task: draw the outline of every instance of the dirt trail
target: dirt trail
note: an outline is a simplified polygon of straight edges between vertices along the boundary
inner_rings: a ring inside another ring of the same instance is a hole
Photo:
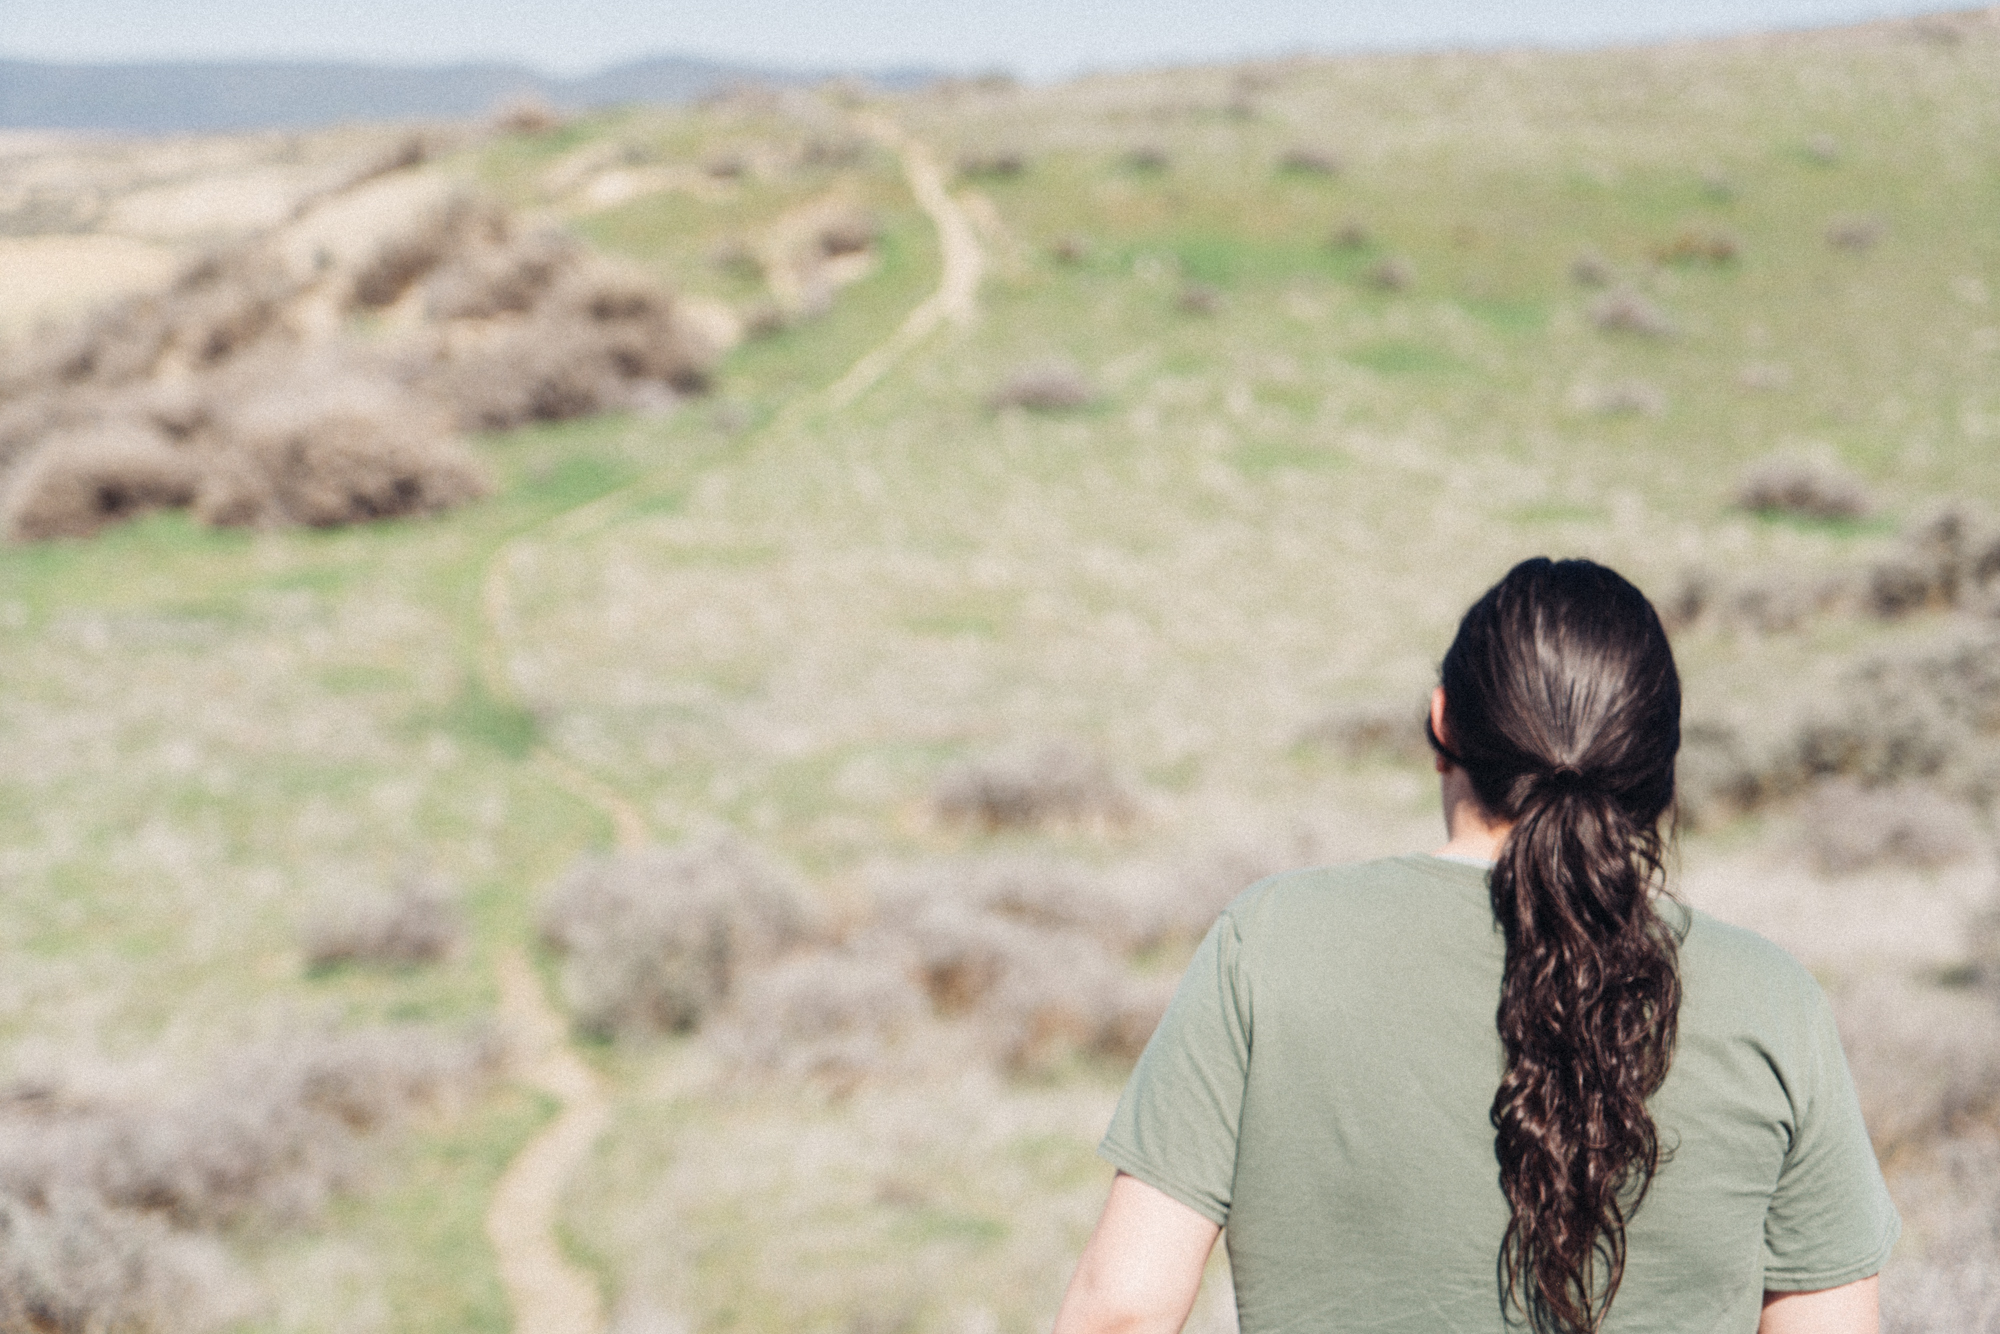
[[[826,393],[827,406],[836,410],[846,407],[870,387],[905,354],[946,319],[959,324],[969,323],[977,314],[977,294],[984,267],[984,256],[970,217],[947,190],[941,170],[927,148],[884,117],[870,115],[862,119],[863,128],[879,140],[898,148],[912,193],[939,233],[943,272],[937,292],[914,309],[890,338],[862,357]]]
[[[556,1224],[564,1185],[589,1152],[608,1118],[608,1105],[597,1077],[567,1043],[562,1019],[551,1006],[524,952],[516,947],[500,959],[501,1016],[526,1048],[526,1081],[563,1102],[562,1112],[513,1159],[497,1185],[485,1216],[485,1227],[513,1313],[517,1334],[596,1334],[602,1327],[602,1306],[595,1280],[564,1257],[556,1240]]]
[[[564,1021],[545,995],[524,951],[516,947],[501,958],[498,968],[502,1016],[526,1046],[526,1082],[560,1100],[564,1110],[509,1163],[490,1202],[484,1221],[519,1334],[598,1334],[604,1320],[595,1280],[564,1257],[555,1236],[563,1186],[589,1153],[608,1116],[608,1104],[597,1076],[567,1043]],[[962,325],[975,317],[984,257],[971,221],[946,189],[943,174],[927,149],[885,118],[870,116],[862,124],[870,134],[898,149],[912,193],[938,230],[943,265],[939,286],[886,341],[870,350],[821,395],[795,401],[772,425],[788,424],[815,408],[838,410],[849,405],[945,319]],[[515,563],[532,540],[572,541],[613,520],[643,482],[555,515],[504,544],[490,560],[480,587],[485,634],[478,661],[490,695],[503,701],[515,698],[504,652],[517,624],[510,585]],[[616,789],[542,745],[532,759],[557,785],[609,816],[620,848],[644,847],[653,837],[643,812]]]

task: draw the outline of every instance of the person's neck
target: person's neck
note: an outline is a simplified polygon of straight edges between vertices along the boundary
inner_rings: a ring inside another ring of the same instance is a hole
[[[1494,819],[1479,801],[1465,772],[1456,766],[1449,766],[1441,777],[1441,794],[1448,841],[1432,855],[1465,858],[1491,862],[1497,860],[1499,851],[1513,825],[1512,821]]]

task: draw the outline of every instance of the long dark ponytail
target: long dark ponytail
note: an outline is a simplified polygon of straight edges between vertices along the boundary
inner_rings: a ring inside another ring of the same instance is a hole
[[[1446,737],[1431,737],[1442,756],[1463,768],[1488,815],[1513,822],[1490,879],[1493,911],[1505,937],[1506,961],[1497,1018],[1506,1068],[1491,1109],[1501,1186],[1511,1213],[1498,1261],[1503,1304],[1544,1334],[1588,1334],[1600,1327],[1625,1271],[1625,1229],[1661,1162],[1663,1148],[1645,1101],[1662,1084],[1673,1055],[1680,998],[1676,937],[1654,908],[1664,849],[1660,823],[1672,804],[1681,691],[1669,644],[1654,610],[1639,591],[1615,572],[1587,561],[1537,559],[1518,565],[1467,612],[1441,669]]]

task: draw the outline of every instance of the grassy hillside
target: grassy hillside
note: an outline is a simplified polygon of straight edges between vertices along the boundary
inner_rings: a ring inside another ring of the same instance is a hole
[[[1727,731],[1732,776],[1684,841],[1677,889],[1797,950],[1845,998],[1868,1097],[1903,1108],[1884,1142],[1910,1221],[1896,1329],[1947,1328],[1989,1285],[1999,1070],[1978,923],[1994,910],[1989,695],[1937,761],[1792,759],[1805,708],[1902,718],[1853,681],[1857,662],[1991,654],[1988,574],[1886,608],[1877,590],[1938,503],[2000,504],[2000,29],[1977,16],[1789,37],[1611,52],[1312,60],[1110,77],[1047,88],[956,86],[860,105],[844,90],[598,115],[535,135],[477,139],[435,167],[748,316],[769,296],[745,249],[828,199],[878,219],[866,275],[728,354],[709,393],[659,412],[532,426],[479,441],[497,480],[492,497],[439,517],[329,530],[217,531],[161,514],[83,540],[0,548],[0,1071],[18,1080],[155,1065],[200,1070],[261,1038],[332,1025],[475,1022],[492,1012],[499,954],[530,945],[555,986],[562,961],[536,938],[539,904],[579,854],[612,848],[621,808],[669,846],[727,829],[798,875],[821,918],[858,939],[897,885],[1021,857],[1206,911],[1263,870],[1435,842],[1435,787],[1407,726],[1463,606],[1519,557],[1546,552],[1606,559],[1668,605],[1708,590],[1678,636],[1692,719]],[[1031,1062],[993,1061],[963,1020],[907,1041],[935,1053],[840,1080],[745,1075],[723,1037],[681,1034],[587,1043],[614,1097],[611,1126],[567,1194],[563,1239],[631,1329],[1028,1330],[1045,1326],[1109,1175],[1090,1155],[1130,1056],[1084,1042]],[[422,1113],[333,1207],[292,1228],[224,1233],[257,1291],[245,1329],[505,1329],[508,1312],[479,1220],[497,1173],[553,1109],[503,1083],[452,1112]],[[455,885],[468,925],[463,948],[423,968],[307,967],[298,933],[314,911],[416,875]],[[941,240],[871,114],[890,119],[942,163],[986,262],[976,320],[943,322],[846,402],[824,393],[937,287]],[[941,814],[939,782],[1053,742],[1100,763],[1124,813],[990,830]],[[1750,513],[1736,505],[1743,469],[1772,453],[1852,474],[1873,504],[1845,519]],[[1823,856],[1824,801],[1848,799],[1890,831],[1852,868]],[[1011,376],[1056,361],[1088,401],[1056,412],[994,403]],[[1127,954],[1140,985],[1175,973],[1190,938],[1170,930]],[[1962,1162],[1963,1199],[1936,1184],[1945,1153]]]

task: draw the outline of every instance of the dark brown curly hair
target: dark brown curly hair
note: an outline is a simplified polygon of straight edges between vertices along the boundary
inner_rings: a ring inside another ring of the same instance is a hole
[[[1589,561],[1536,559],[1519,564],[1468,611],[1442,664],[1445,737],[1430,737],[1439,754],[1464,769],[1488,814],[1512,822],[1490,879],[1492,907],[1505,939],[1505,966],[1497,1017],[1506,1068],[1491,1110],[1500,1183],[1511,1212],[1497,1265],[1503,1311],[1521,1311],[1538,1334],[1588,1334],[1599,1329],[1623,1279],[1627,1225],[1662,1161],[1662,1145],[1646,1103],[1666,1076],[1674,1052],[1680,996],[1676,936],[1655,909],[1665,846],[1660,824],[1672,806],[1680,711],[1680,685],[1666,634],[1646,597],[1617,573]]]

